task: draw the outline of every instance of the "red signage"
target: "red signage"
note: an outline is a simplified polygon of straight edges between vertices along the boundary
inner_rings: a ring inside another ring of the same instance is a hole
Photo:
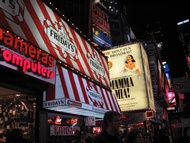
[[[0,54],[3,60],[8,63],[19,68],[23,73],[27,72],[31,72],[35,74],[49,79],[54,78],[54,70],[53,70],[48,67],[54,67],[54,57],[53,57],[49,55],[45,52],[37,48],[18,37],[16,37],[12,34],[8,32],[7,32],[0,28],[0,41],[8,47],[9,47],[9,49],[5,47],[0,47]]]
[[[61,122],[62,120],[60,116],[56,116],[56,118],[54,124],[59,125],[61,125]]]
[[[46,65],[50,66],[54,66],[54,58],[46,53],[47,52],[44,52],[40,49],[35,48],[34,46],[29,44],[18,37],[13,37],[15,36],[8,32],[6,32],[2,29],[0,27],[0,40],[7,46],[9,46],[18,52],[27,56],[28,56],[33,59],[37,60]]]
[[[47,78],[53,78],[54,76],[54,71],[50,71],[50,70],[43,66],[42,66],[40,62],[35,62],[31,61],[28,59],[27,58],[25,59],[21,56],[20,56],[17,54],[12,53],[10,50],[4,50],[3,52],[2,50],[2,55],[3,59],[7,62],[9,62],[14,65],[16,66],[20,66],[21,67],[23,72],[26,72],[28,70],[32,71],[33,73],[37,73],[37,74]]]

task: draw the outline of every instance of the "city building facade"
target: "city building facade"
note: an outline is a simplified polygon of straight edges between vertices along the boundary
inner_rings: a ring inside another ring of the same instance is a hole
[[[70,141],[73,137],[76,130],[85,130],[85,127],[89,127],[95,126],[96,119],[102,119],[106,111],[114,111],[121,112],[115,97],[111,92],[109,81],[107,59],[103,53],[97,48],[91,40],[82,33],[79,28],[69,21],[65,16],[60,14],[56,9],[52,9],[52,3],[46,4],[40,0],[32,0],[23,2],[18,1],[14,3],[1,2],[2,6],[0,16],[0,55],[1,53],[0,69],[2,77],[0,80],[1,90],[0,106],[1,112],[1,124],[0,128],[4,135],[8,137],[9,132],[18,129],[22,131],[22,135],[24,139],[30,142],[57,142]]]

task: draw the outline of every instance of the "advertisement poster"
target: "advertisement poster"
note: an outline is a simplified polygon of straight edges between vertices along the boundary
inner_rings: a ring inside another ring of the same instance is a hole
[[[110,87],[111,85],[112,92],[116,97],[118,102],[121,109],[121,111],[128,111],[141,110],[150,108],[154,109],[154,101],[153,97],[152,84],[151,82],[149,66],[147,56],[141,44],[139,43],[135,43],[137,44],[133,44],[117,48],[104,51],[104,53],[108,58],[108,62],[110,78]]]
[[[111,33],[110,32],[109,15],[107,13],[107,6],[106,6],[101,2],[96,2],[93,0],[91,2],[91,11],[90,9],[91,15],[91,21],[92,37],[94,42],[100,46],[104,48],[112,47]]]

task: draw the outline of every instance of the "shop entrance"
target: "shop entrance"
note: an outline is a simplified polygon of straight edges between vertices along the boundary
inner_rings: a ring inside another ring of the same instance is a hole
[[[8,139],[11,134],[16,130],[22,135],[22,138],[28,141],[34,142],[35,140],[35,128],[36,108],[36,98],[33,96],[27,93],[25,93],[17,89],[11,89],[0,85],[0,129],[1,137],[4,138]]]

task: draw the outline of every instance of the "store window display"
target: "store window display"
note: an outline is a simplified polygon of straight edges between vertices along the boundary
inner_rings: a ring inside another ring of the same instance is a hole
[[[32,96],[23,93],[15,94],[14,94],[10,92],[12,94],[5,94],[0,96],[0,129],[2,133],[3,138],[7,140],[9,135],[9,138],[13,132],[16,133],[18,133],[15,131],[20,131],[18,132],[22,137],[22,138],[28,141],[34,141],[35,135],[35,126],[36,106],[36,99]],[[6,89],[6,93],[10,93],[7,91],[11,91],[13,90]],[[2,91],[1,95],[3,93]]]

